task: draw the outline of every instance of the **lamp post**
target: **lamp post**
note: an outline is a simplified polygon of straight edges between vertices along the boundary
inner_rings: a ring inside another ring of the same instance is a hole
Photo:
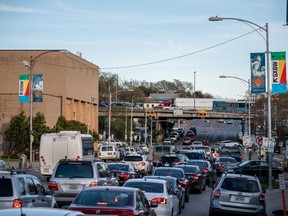
[[[196,77],[196,71],[194,71],[194,112],[196,109],[196,79],[195,81]]]
[[[95,100],[95,98],[91,96],[93,95],[91,93],[90,96],[90,101],[88,115],[87,134],[89,134],[90,126],[91,112],[92,106],[92,102],[96,101]]]
[[[124,89],[116,91],[112,93],[111,94],[110,88],[109,86],[109,106],[108,121],[108,141],[110,144],[111,138],[111,111],[112,97],[113,95],[124,91],[135,91],[132,89]]]
[[[33,154],[32,156],[33,148],[33,138],[34,140],[33,131],[33,76],[32,78],[33,73],[33,69],[38,58],[49,53],[56,52],[68,52],[65,50],[50,50],[43,52],[34,57],[30,56],[30,58],[29,62],[25,60],[22,61],[25,67],[29,68],[29,73],[30,79],[29,77],[30,91],[30,118],[29,125],[30,129],[29,133],[30,137],[29,148],[29,167],[32,168],[32,164],[33,160],[32,161]]]
[[[244,82],[248,85],[248,134],[250,138],[251,136],[251,102],[250,104],[251,98],[251,92],[250,79],[248,79],[248,81],[239,77],[234,76],[220,75],[219,78],[232,78],[237,79]]]
[[[132,138],[133,140],[132,134],[133,120],[133,97],[132,97],[131,112],[130,127],[130,146],[132,146]]]
[[[266,23],[264,27],[261,26],[253,22],[244,19],[234,18],[226,18],[215,16],[216,17],[211,17],[210,16],[209,21],[216,21],[229,20],[233,20],[240,21],[248,25],[254,29],[253,25],[254,26],[258,27],[260,30],[264,30],[266,33],[266,39],[261,35],[257,29],[256,30],[261,36],[265,40],[266,50],[267,67],[266,71],[267,75],[267,118],[268,132],[267,130],[269,144],[268,145],[268,160],[269,168],[268,177],[269,184],[267,189],[272,190],[272,152],[270,152],[270,142],[272,137],[271,124],[271,97],[270,76],[270,64],[269,53],[270,55],[269,46],[269,36],[268,23]]]

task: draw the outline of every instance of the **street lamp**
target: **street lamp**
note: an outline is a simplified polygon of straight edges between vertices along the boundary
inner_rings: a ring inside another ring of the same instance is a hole
[[[194,111],[196,111],[196,79],[195,81],[196,77],[196,71],[194,71]]]
[[[251,102],[250,104],[251,96],[251,92],[250,79],[248,79],[248,81],[243,79],[239,77],[234,76],[220,75],[219,78],[232,78],[237,79],[244,82],[248,85],[248,134],[250,138],[251,136]]]
[[[30,56],[30,61],[23,60],[22,63],[23,63],[25,67],[29,68],[29,73],[30,79],[29,77],[30,91],[30,121],[29,126],[30,124],[30,129],[29,133],[30,135],[29,154],[29,166],[31,169],[32,165],[32,161],[33,141],[34,137],[33,136],[33,82],[32,74],[33,76],[33,69],[38,58],[49,53],[56,52],[68,52],[65,50],[49,50],[39,54],[35,57]]]
[[[118,93],[121,92],[125,91],[129,91],[131,92],[135,90],[131,89],[124,89],[116,91],[112,93],[111,94],[110,88],[109,86],[109,106],[108,121],[108,140],[110,144],[111,140],[111,111],[112,97],[113,95]]]
[[[272,153],[270,149],[270,142],[272,137],[271,126],[271,98],[270,77],[270,64],[269,53],[270,55],[269,46],[269,36],[268,23],[266,23],[264,27],[261,26],[253,22],[244,19],[234,18],[226,18],[215,16],[216,17],[211,17],[210,16],[209,21],[216,21],[229,20],[233,20],[240,21],[248,25],[254,29],[256,29],[252,26],[255,26],[262,30],[266,31],[266,39],[261,35],[257,29],[256,30],[261,36],[265,41],[266,47],[267,71],[266,69],[267,77],[267,118],[268,132],[267,130],[269,144],[268,145],[268,155],[269,173],[268,171],[269,182],[268,189],[272,191]]]

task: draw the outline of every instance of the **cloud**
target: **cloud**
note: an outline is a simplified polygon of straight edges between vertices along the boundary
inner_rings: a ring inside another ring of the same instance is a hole
[[[0,4],[0,12],[7,12],[22,13],[45,13],[47,12],[36,10],[31,8],[23,7],[17,7],[11,6]]]

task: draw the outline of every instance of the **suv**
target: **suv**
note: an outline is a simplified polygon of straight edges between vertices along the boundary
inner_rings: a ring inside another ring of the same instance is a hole
[[[45,190],[39,179],[35,176],[27,174],[20,174],[14,171],[7,173],[0,173],[0,209],[14,208],[29,207],[57,207],[57,203],[53,197],[53,191],[49,190]]]
[[[165,166],[166,167],[170,167],[181,164],[185,164],[189,162],[189,158],[184,154],[166,154],[162,156],[161,156],[159,160],[156,164],[157,167]]]
[[[124,157],[123,162],[126,163],[133,165],[136,170],[140,172],[140,173],[144,175],[153,173],[152,172],[152,168],[153,164],[151,161],[149,161],[146,155],[134,154],[129,154]]]
[[[262,188],[259,180],[256,176],[252,176],[236,174],[223,174],[220,179],[216,187],[211,194],[210,203],[209,216],[220,215],[227,214],[228,215],[236,213],[246,215],[266,215],[265,192]]]
[[[81,190],[86,187],[90,187],[106,185],[111,185],[115,186],[119,185],[118,180],[112,176],[107,164],[104,162],[95,161],[65,160],[60,160],[57,164],[53,172],[48,184],[48,188],[54,190],[54,196],[59,206],[69,205]]]

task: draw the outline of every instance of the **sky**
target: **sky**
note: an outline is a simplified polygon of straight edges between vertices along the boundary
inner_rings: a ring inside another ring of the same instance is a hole
[[[162,80],[172,81],[176,79],[194,84],[196,90],[211,94],[217,98],[241,98],[246,94],[248,87],[247,83],[250,78],[250,53],[266,52],[266,32],[262,30],[255,31],[256,25],[249,25],[236,20],[224,20],[220,22],[211,22],[207,18],[215,16],[248,20],[264,28],[268,22],[269,44],[269,50],[272,52],[288,50],[288,26],[286,26],[286,8],[287,0],[144,0],[0,0],[0,50],[39,49],[65,49],[75,54],[79,51],[85,59],[99,66],[102,72],[117,74],[121,82],[129,80],[155,82]],[[220,75],[234,76],[242,79],[246,82],[233,78],[219,79]]]

